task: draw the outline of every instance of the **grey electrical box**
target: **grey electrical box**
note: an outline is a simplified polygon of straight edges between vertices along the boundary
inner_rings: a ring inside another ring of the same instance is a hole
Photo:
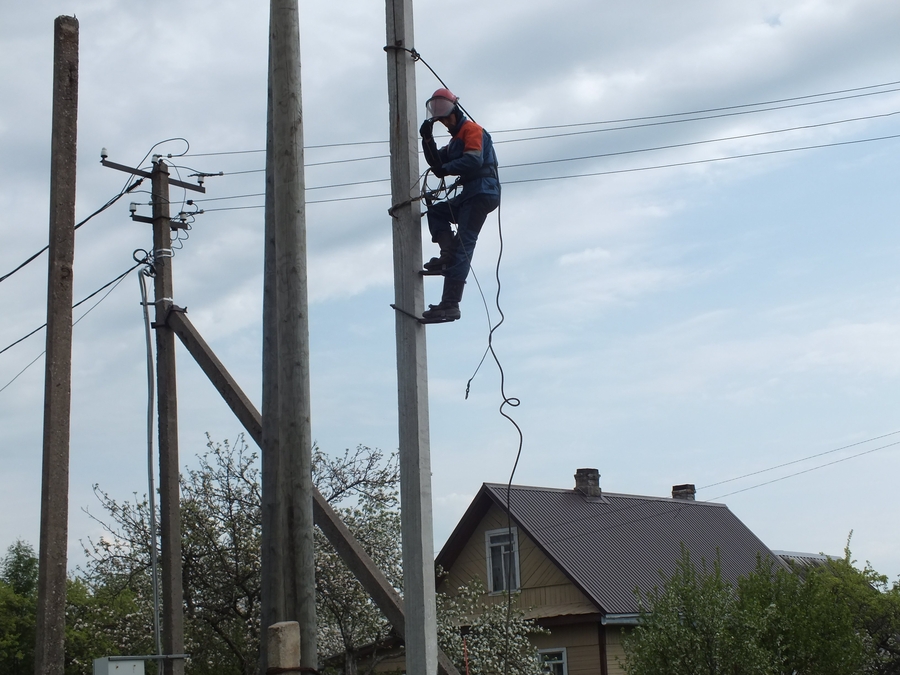
[[[137,659],[122,659],[122,657],[116,657],[115,661],[107,657],[95,659],[93,663],[93,675],[145,675],[144,661]]]

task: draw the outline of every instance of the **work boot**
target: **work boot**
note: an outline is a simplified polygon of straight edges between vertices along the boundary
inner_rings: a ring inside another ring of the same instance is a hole
[[[461,318],[461,313],[459,307],[465,285],[465,281],[445,278],[441,302],[437,305],[429,305],[429,309],[423,312],[423,319],[430,321],[453,321]]]
[[[446,231],[437,235],[437,240],[440,250],[440,256],[432,258],[423,264],[423,268],[428,271],[441,271],[447,268],[452,263],[456,247],[457,239],[452,231]]]

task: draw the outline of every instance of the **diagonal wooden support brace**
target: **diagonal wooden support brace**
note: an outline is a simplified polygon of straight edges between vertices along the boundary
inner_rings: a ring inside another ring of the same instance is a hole
[[[406,626],[403,600],[318,490],[314,491],[314,521],[332,544],[343,561],[369,594],[400,636],[405,638]],[[167,324],[176,334],[218,391],[253,440],[260,446],[262,435],[262,423],[260,414],[197,331],[183,311],[169,313]],[[458,671],[447,656],[439,649],[438,656],[438,670],[441,675],[459,675]]]

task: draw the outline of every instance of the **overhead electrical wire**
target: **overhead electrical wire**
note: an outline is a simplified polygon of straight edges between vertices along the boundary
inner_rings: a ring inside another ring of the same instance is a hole
[[[697,160],[693,160],[625,169],[611,170],[572,175],[542,177],[531,179],[510,180],[503,181],[505,185],[561,180],[608,175],[622,174],[643,171],[671,168],[763,156],[843,146],[882,141],[900,138],[900,134],[886,136],[798,147],[765,151]]]
[[[754,485],[719,496],[705,502],[713,503],[723,498],[762,487],[840,463],[854,459],[891,447],[900,446],[900,440],[871,449],[846,457]],[[676,513],[688,507],[689,501],[682,504],[676,504],[677,500],[673,499],[672,508],[640,516],[631,520],[615,522],[600,528],[591,528],[590,533],[595,534],[620,528],[630,525],[636,522],[658,518]],[[644,505],[642,501],[616,509],[611,509],[605,514],[607,518],[640,508]],[[558,543],[576,539],[583,537],[585,533],[581,532],[558,537],[551,539],[546,543]],[[567,526],[595,519],[595,514],[566,521]],[[554,529],[558,526],[548,526],[544,528],[535,528],[535,532]]]
[[[900,445],[900,440],[852,455],[761,483],[710,499],[701,501],[711,503],[728,496],[751,490],[794,477],[849,460],[854,459],[891,447]],[[731,482],[833,453],[900,434],[899,430],[812,455],[733,478],[715,482],[697,489],[699,491],[711,487]],[[627,525],[645,519],[659,517],[672,513],[685,507],[679,505],[674,509],[668,510],[648,515],[629,521],[615,523],[609,526],[594,530],[592,532],[606,531]],[[639,503],[608,511],[607,516],[612,516],[642,507]],[[590,515],[570,520],[566,523],[571,525],[590,520],[595,516]],[[582,535],[569,535],[552,540],[556,542],[564,541]],[[545,528],[537,528],[536,531],[549,530],[556,526],[549,526]]]
[[[714,119],[765,112],[818,104],[892,92],[900,91],[900,88],[878,92],[874,92],[847,97],[810,102],[752,110],[737,111],[712,115],[679,119],[672,119],[625,126],[609,127],[604,128],[537,136],[530,136],[514,139],[496,140],[495,144],[509,143],[554,138],[627,130]],[[582,123],[577,126],[584,126],[590,124],[604,124],[600,122],[595,123]]]
[[[643,148],[567,158],[543,160],[506,165],[502,168],[507,169],[523,167],[610,157],[695,146],[699,145],[738,140],[823,127],[852,122],[863,121],[894,116],[900,114],[900,110],[886,113],[826,122],[731,136]]]
[[[74,309],[83,304],[104,290],[109,288],[108,292],[80,316],[77,320],[73,321],[73,326],[76,325],[89,314],[112,293],[119,284],[128,274],[141,265],[146,263],[141,261],[73,305]],[[47,350],[44,350],[2,387],[0,392],[4,391],[45,354]],[[21,338],[0,351],[1,354],[20,342],[25,338]],[[46,323],[29,333],[27,337],[46,327]]]
[[[630,122],[650,120],[687,115],[695,115],[732,110],[743,108],[776,104],[847,93],[871,89],[900,85],[900,80],[886,83],[800,96],[746,104],[741,104],[673,113],[606,120],[605,121],[538,126],[497,131],[493,133],[503,133],[524,131],[545,130],[602,124],[616,124]],[[871,92],[865,95],[874,95],[896,91],[899,89],[892,89],[887,91],[877,92]],[[844,98],[836,98],[821,102],[829,102],[837,100],[844,100]]]
[[[880,119],[896,116],[900,111],[889,112],[849,118],[730,136],[679,143],[573,157],[541,160],[511,164],[501,167],[504,171],[510,169],[605,158],[674,149],[760,137],[819,128],[842,124]],[[585,174],[584,176],[606,175],[680,166],[684,163],[675,163],[630,169],[614,170]],[[308,190],[331,189],[384,182],[389,182],[389,178],[307,187]],[[253,197],[264,196],[264,192],[245,195],[194,199],[187,202],[206,202],[244,197]],[[382,194],[320,200],[312,200],[306,203],[316,203],[373,198],[385,196]],[[723,158],[713,158],[702,160],[695,160],[694,163],[721,161],[725,159],[750,157],[765,153],[760,152]],[[544,177],[535,179],[517,180],[504,180],[504,184],[515,184],[523,182],[539,182],[545,180],[557,180],[563,177]],[[766,151],[772,153],[827,147],[843,144],[840,142],[800,148]],[[236,172],[230,174],[261,172],[265,169]],[[842,143],[868,142],[869,138]],[[892,138],[888,136],[873,140],[882,140]],[[350,159],[339,162],[348,162],[356,160]],[[583,177],[577,175],[570,178]]]
[[[765,101],[654,115],[641,116],[565,124],[536,126],[496,130],[491,134],[511,133],[579,127],[662,119],[690,115],[701,115],[713,112],[735,111],[741,108],[750,108],[799,101],[808,102],[794,105],[747,111],[747,114],[831,102],[900,91],[900,88],[876,91],[850,96],[826,99],[821,101],[808,101],[810,99],[895,86],[900,85],[899,80],[877,84]],[[382,144],[388,144],[387,140],[368,141],[307,145],[304,149],[317,149]],[[243,150],[184,154],[178,156],[195,157],[219,156],[262,153],[266,149]],[[716,118],[714,117],[700,117],[682,121],[695,121]],[[494,143],[510,142],[499,140]],[[518,140],[533,140],[531,139],[514,139]]]
[[[74,230],[78,229],[93,218],[109,208],[125,195],[131,192],[144,182],[142,177],[134,182],[131,186],[124,189],[98,209],[74,226]],[[49,245],[41,249],[24,261],[14,269],[0,277],[0,282],[4,281],[12,276],[39,257],[43,253],[49,249]]]
[[[713,499],[713,501],[768,485],[830,466],[873,453],[880,450],[900,445],[900,441],[896,441],[891,443],[871,449],[846,457],[783,476],[767,481],[745,488],[721,495]]]
[[[559,176],[547,176],[525,179],[512,180],[504,179],[504,185],[511,185],[621,174],[697,165],[739,159],[813,150],[892,140],[900,138],[900,134],[884,136],[778,149],[718,157],[628,168]],[[306,201],[307,204],[326,203],[390,197],[389,193],[375,194]],[[675,146],[658,146],[658,147],[598,155],[600,157],[668,149]],[[376,179],[374,180],[324,186],[309,189],[333,188],[371,183],[386,182],[390,179]],[[206,213],[216,211],[239,210],[254,208],[263,208],[263,204],[256,206],[204,209]],[[562,161],[575,161],[586,158],[544,160],[527,164],[531,166],[558,163]],[[716,142],[715,139],[708,141],[700,141],[683,145],[693,145],[703,143]],[[512,167],[500,167],[503,169]]]
[[[144,264],[143,261],[133,266],[123,273],[94,291],[83,299],[73,304],[72,309],[76,308],[83,304],[110,286],[119,282],[129,273],[138,267],[139,265]],[[29,337],[47,326],[45,323],[0,350],[0,355]],[[81,317],[73,323],[73,326],[97,306],[94,305]]]
[[[798,459],[748,473],[729,479],[719,481],[697,488],[698,491],[725,484],[785,467],[854,447],[899,434],[900,430],[892,432],[847,445],[814,454]]]

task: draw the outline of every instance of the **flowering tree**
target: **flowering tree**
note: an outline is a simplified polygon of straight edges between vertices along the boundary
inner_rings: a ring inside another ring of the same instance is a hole
[[[537,648],[529,641],[529,636],[547,632],[531,620],[524,618],[524,611],[509,603],[490,603],[485,601],[485,589],[481,580],[476,578],[450,595],[438,594],[438,638],[441,647],[462,673],[469,672],[485,675],[540,675],[541,671]]]

